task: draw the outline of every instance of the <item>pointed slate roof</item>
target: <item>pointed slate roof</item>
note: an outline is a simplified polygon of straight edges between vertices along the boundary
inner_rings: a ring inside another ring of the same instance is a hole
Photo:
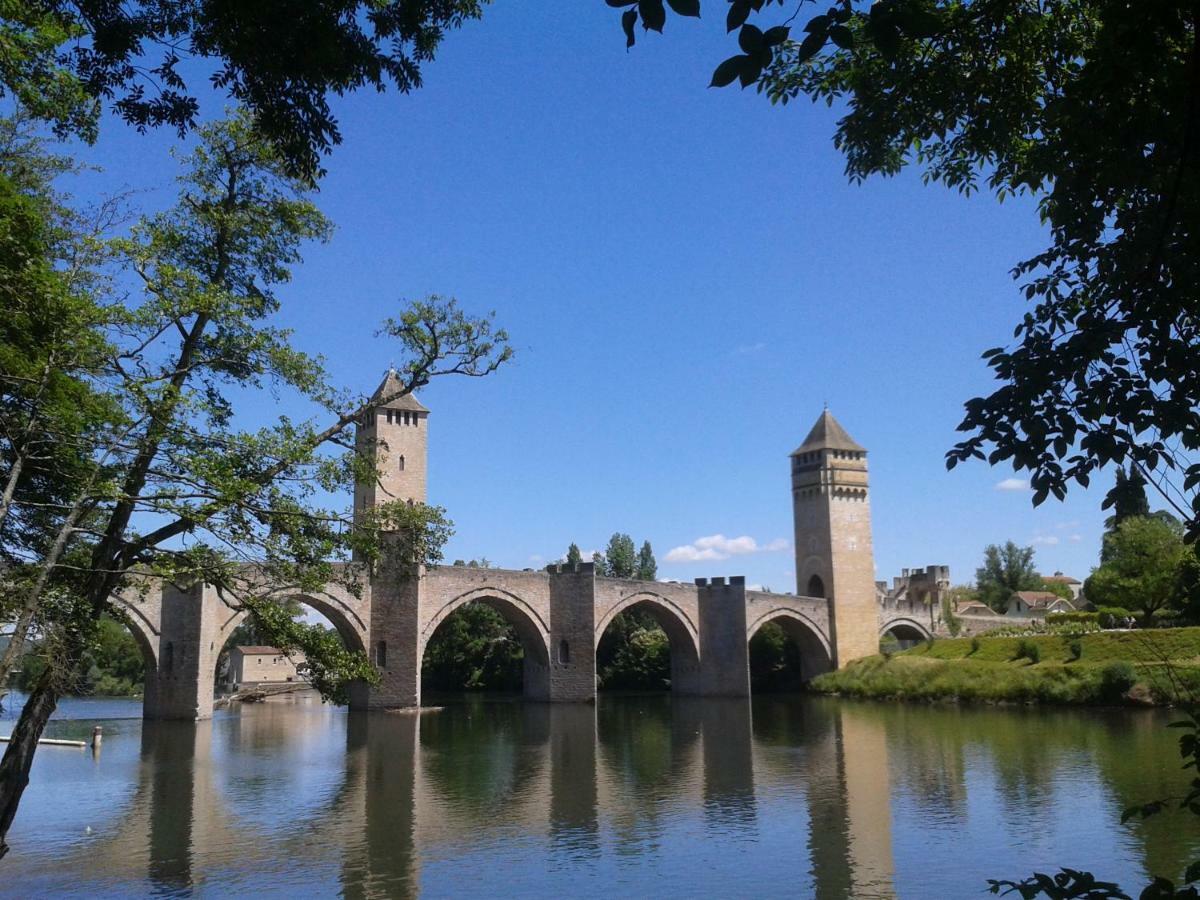
[[[823,449],[830,449],[859,452],[866,452],[866,449],[853,440],[827,409],[825,409],[812,428],[805,440],[791,455],[796,455]]]
[[[402,390],[404,386],[394,369],[390,369],[376,391],[372,396],[371,400],[376,401]],[[386,408],[415,411],[429,413],[428,409],[421,404],[411,392],[381,406]]]

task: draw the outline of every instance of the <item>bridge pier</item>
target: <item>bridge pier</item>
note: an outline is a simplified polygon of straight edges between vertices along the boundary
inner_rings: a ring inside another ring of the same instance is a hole
[[[747,629],[745,580],[743,576],[733,576],[726,582],[726,578],[697,579],[700,647],[700,667],[694,678],[686,678],[679,686],[681,692],[708,696],[745,697],[750,695],[749,667],[749,648]]]
[[[219,629],[218,612],[219,602],[211,602],[206,593],[212,589],[203,584],[181,587],[164,582],[161,590],[157,653],[148,661],[145,685],[143,717],[147,719],[199,720],[211,718],[213,709],[213,681],[217,656],[221,648],[214,643]]]

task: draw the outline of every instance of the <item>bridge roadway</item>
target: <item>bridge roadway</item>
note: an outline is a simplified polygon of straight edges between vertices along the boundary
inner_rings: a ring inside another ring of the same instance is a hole
[[[661,625],[671,641],[672,691],[685,696],[749,696],[749,640],[767,622],[776,622],[799,644],[805,680],[834,666],[831,614],[835,600],[748,590],[743,577],[697,579],[691,584],[596,577],[592,563],[534,571],[442,566],[406,576],[385,561],[374,571],[349,563],[323,591],[301,593],[286,587],[262,586],[262,592],[312,607],[332,622],[348,648],[366,652],[381,672],[380,686],[354,685],[351,708],[402,708],[420,706],[420,670],[425,648],[438,626],[463,605],[479,601],[497,610],[515,627],[525,650],[524,692],[530,700],[593,702],[596,692],[596,649],[606,629],[620,612],[646,609]],[[147,663],[144,711],[145,718],[202,719],[211,716],[215,670],[219,653],[246,613],[227,604],[210,585],[185,587],[148,581],[113,600],[140,644]],[[928,611],[879,607],[879,629],[913,639],[929,636],[932,626]]]

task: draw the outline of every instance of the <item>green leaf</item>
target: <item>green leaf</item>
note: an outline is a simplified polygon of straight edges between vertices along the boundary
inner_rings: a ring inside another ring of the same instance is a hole
[[[751,24],[744,25],[739,33],[738,41],[741,48],[746,54],[753,54],[759,51],[763,46],[763,32],[757,27]]]
[[[725,60],[715,69],[709,87],[726,87],[739,77],[743,67],[749,60],[748,55],[736,55]]]
[[[809,34],[822,33],[827,33],[830,22],[828,15],[823,14],[813,17],[805,26],[804,31]]]
[[[848,50],[853,48],[854,44],[853,36],[850,30],[845,25],[834,25],[829,28],[828,36],[839,48]]]
[[[700,4],[699,0],[667,0],[670,7],[677,15],[689,17],[700,17]]]
[[[747,20],[751,11],[751,6],[749,0],[733,0],[728,13],[726,23],[728,33],[740,28]]]
[[[747,61],[744,65],[739,77],[740,82],[743,88],[747,87],[757,81],[761,74],[763,65],[756,57],[747,57]]]
[[[1200,879],[1200,859],[1188,865],[1185,871],[1184,878],[1184,882],[1188,884],[1192,883]]]
[[[786,26],[776,26],[767,30],[763,35],[763,42],[765,46],[772,47],[776,46],[784,42],[789,37],[790,29]]]
[[[824,46],[828,37],[824,31],[810,33],[801,43],[798,52],[799,61],[804,62],[817,54]]]
[[[639,0],[638,9],[642,19],[644,28],[661,33],[665,23],[666,15],[662,0]]]
[[[633,47],[635,43],[635,34],[634,27],[638,18],[638,10],[635,8],[629,10],[622,15],[622,26],[627,38],[627,49]]]

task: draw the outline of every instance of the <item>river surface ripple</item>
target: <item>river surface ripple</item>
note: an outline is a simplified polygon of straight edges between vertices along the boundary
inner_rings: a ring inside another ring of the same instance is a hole
[[[276,701],[233,709],[203,723],[143,723],[134,700],[66,700],[47,736],[86,738],[95,723],[105,726],[102,751],[42,747],[0,873],[0,896],[299,896],[775,896],[824,898],[979,897],[989,877],[1016,877],[1066,866],[1088,869],[1137,893],[1150,871],[1176,878],[1200,850],[1195,817],[1175,813],[1121,826],[1125,806],[1180,791],[1185,781],[1168,712],[886,706],[806,697],[745,701],[606,696],[594,707],[461,698],[425,715],[351,714],[312,700]],[[9,733],[14,713],[5,711],[0,731]]]

